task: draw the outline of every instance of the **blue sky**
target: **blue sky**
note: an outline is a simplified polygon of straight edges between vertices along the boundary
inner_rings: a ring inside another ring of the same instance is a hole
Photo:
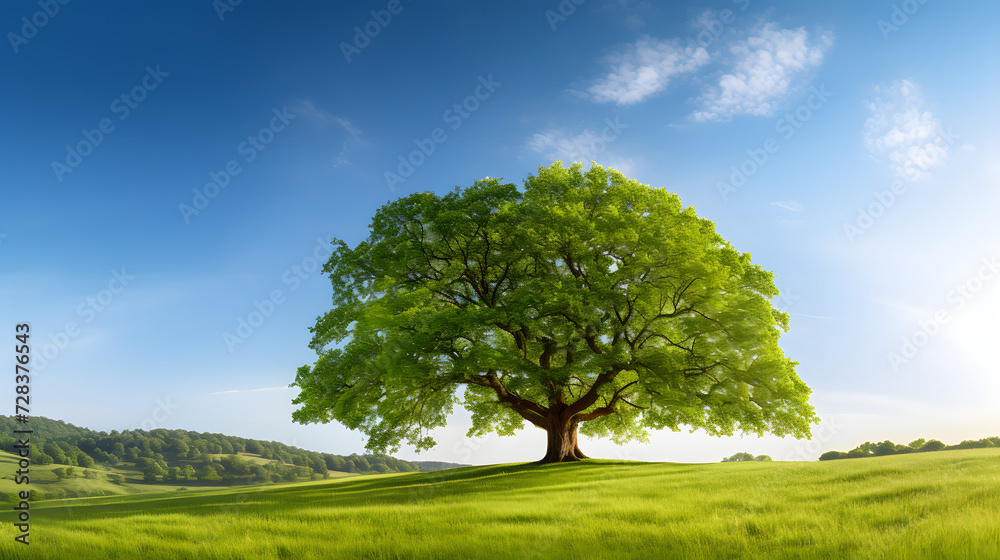
[[[329,282],[317,269],[333,236],[354,244],[363,239],[372,213],[388,200],[426,189],[441,193],[490,175],[517,183],[551,161],[597,161],[641,182],[676,192],[737,248],[774,273],[782,295],[774,304],[791,314],[791,330],[781,339],[823,420],[812,442],[770,437],[714,438],[698,432],[656,433],[649,445],[586,441],[581,447],[592,456],[671,461],[715,461],[740,450],[780,459],[813,459],[827,449],[847,450],[866,440],[937,438],[949,443],[1000,433],[1000,372],[993,354],[1000,310],[1000,181],[995,25],[1000,6],[987,1],[954,4],[936,1],[808,3],[716,0],[696,3],[588,0],[537,2],[278,2],[179,1],[155,8],[127,2],[84,3],[43,0],[0,4],[3,128],[0,138],[0,295],[0,326],[30,321],[35,337],[31,412],[99,430],[168,427],[277,440],[315,450],[346,454],[362,451],[364,438],[337,425],[293,425],[294,369],[313,360],[308,328],[330,305]],[[398,457],[476,463],[534,460],[543,453],[544,434],[534,428],[509,438],[465,439],[468,416],[457,410],[435,449],[418,455],[404,447]]]

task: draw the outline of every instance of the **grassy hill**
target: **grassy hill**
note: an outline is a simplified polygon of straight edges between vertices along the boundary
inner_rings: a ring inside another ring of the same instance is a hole
[[[28,426],[21,426],[14,417],[0,415],[0,454],[0,464],[10,461],[17,449],[14,429],[29,427],[34,431],[30,436],[32,468],[39,467],[37,494],[38,499],[118,494],[151,491],[148,484],[159,484],[163,490],[195,486],[231,486],[237,484],[258,484],[285,483],[358,474],[409,472],[421,470],[418,464],[379,454],[342,456],[305,450],[278,442],[257,440],[219,434],[164,429],[100,432],[43,417],[32,417]],[[459,466],[449,463],[423,463],[431,470]],[[55,474],[71,467],[74,473],[61,481]],[[16,469],[0,470],[0,479],[5,478]],[[0,494],[9,494],[6,483],[0,481]],[[10,496],[0,495],[0,503]]]
[[[73,476],[60,479],[53,471],[57,468],[66,469],[66,464],[30,465],[31,490],[35,492],[33,501],[63,497],[110,496],[119,495],[176,491],[181,488],[193,490],[220,486],[219,482],[205,482],[194,480],[181,480],[174,482],[161,482],[151,483],[144,481],[142,471],[133,464],[124,462],[112,467],[105,465],[96,465],[88,469],[75,467]],[[0,505],[6,507],[6,503],[11,502],[19,491],[24,490],[26,486],[15,484],[14,474],[17,469],[18,456],[0,451]],[[263,464],[269,461],[252,454],[241,453],[238,455],[250,462]],[[333,478],[357,476],[353,474],[335,471],[329,471],[326,476]],[[111,482],[111,474],[121,475],[125,482],[118,484]],[[92,471],[91,478],[86,477],[86,471]]]
[[[0,415],[0,451],[16,453],[16,440],[13,435],[16,428],[31,427],[32,463],[36,465],[56,464],[86,468],[96,466],[115,467],[122,463],[129,463],[149,472],[148,481],[169,481],[176,477],[167,477],[170,467],[182,468],[189,465],[193,468],[211,467],[219,477],[203,471],[203,476],[187,476],[183,478],[209,482],[220,480],[227,485],[235,483],[293,481],[316,476],[326,477],[328,471],[358,473],[412,472],[419,469],[416,464],[379,454],[342,456],[305,450],[278,442],[257,440],[215,433],[203,433],[173,429],[135,430],[100,432],[44,417],[32,417],[28,425],[22,427],[14,417]],[[233,455],[256,458],[248,463],[241,460],[224,460]]]
[[[284,485],[46,501],[32,506],[32,546],[14,545],[12,524],[0,524],[2,558],[132,559],[137,558],[279,559],[344,558],[622,558],[819,558],[828,559],[879,558],[957,559],[1000,558],[1000,449],[980,449],[809,463],[763,462],[700,464],[640,463],[596,460],[550,465],[513,464],[351,478]]]

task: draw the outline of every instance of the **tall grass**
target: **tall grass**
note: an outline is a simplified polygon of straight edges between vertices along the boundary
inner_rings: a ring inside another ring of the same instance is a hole
[[[174,558],[236,559],[557,558],[687,558],[824,558],[945,559],[1000,558],[1000,449],[941,452],[816,463],[755,463],[695,464],[643,463],[595,460],[544,466],[520,464],[473,467],[434,472],[360,477],[255,489],[247,488],[48,501],[32,506],[31,546],[14,545],[12,524],[2,524],[2,558],[91,559]]]

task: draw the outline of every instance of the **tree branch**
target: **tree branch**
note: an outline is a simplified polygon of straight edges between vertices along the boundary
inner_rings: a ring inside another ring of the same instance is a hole
[[[621,366],[615,365],[610,370],[599,375],[586,394],[576,401],[568,406],[564,414],[571,417],[585,410],[594,404],[597,400],[599,396],[598,392],[601,387],[610,382],[624,369]]]
[[[616,412],[615,404],[620,400],[624,400],[622,397],[623,392],[630,386],[638,382],[638,379],[628,383],[616,391],[609,402],[604,406],[586,414],[578,414],[574,416],[573,420],[579,422],[589,421],[604,416],[609,415]]]
[[[495,370],[490,370],[485,377],[485,379],[497,394],[499,402],[508,404],[525,419],[540,427],[546,427],[548,423],[548,411],[535,403],[529,400],[520,397],[508,391],[497,376]]]

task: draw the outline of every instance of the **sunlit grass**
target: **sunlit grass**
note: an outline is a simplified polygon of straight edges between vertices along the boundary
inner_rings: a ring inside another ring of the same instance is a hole
[[[277,486],[47,501],[32,505],[32,545],[14,547],[12,524],[2,524],[3,557],[88,559],[163,558],[253,559],[302,558],[741,558],[1000,558],[1000,450],[983,449],[811,463],[660,464],[589,460],[579,463],[541,466],[521,464],[472,467],[436,472],[361,477]]]

